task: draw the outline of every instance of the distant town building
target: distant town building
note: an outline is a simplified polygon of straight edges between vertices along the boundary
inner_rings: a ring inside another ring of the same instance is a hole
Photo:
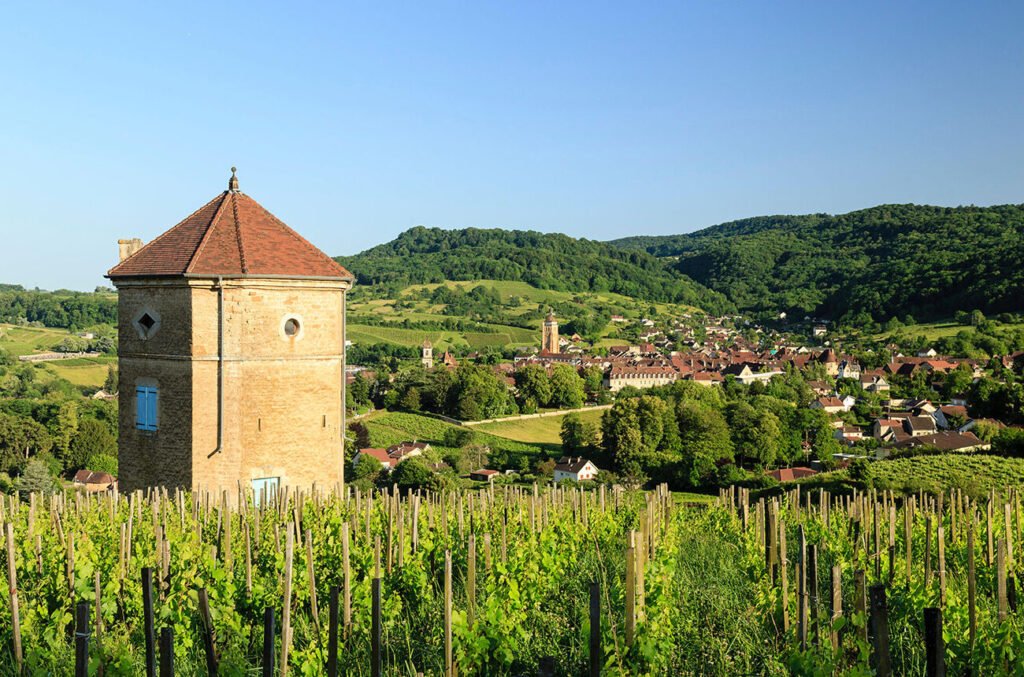
[[[542,329],[542,342],[541,351],[548,353],[555,354],[560,352],[559,337],[559,328],[557,320],[553,312],[549,312],[544,321]]]
[[[557,482],[564,479],[571,479],[577,482],[591,480],[595,479],[599,470],[597,466],[592,462],[582,457],[564,457],[559,460],[554,469],[553,481]]]

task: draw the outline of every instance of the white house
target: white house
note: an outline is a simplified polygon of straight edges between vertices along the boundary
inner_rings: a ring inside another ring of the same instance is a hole
[[[587,459],[580,457],[564,457],[559,460],[554,469],[554,474],[553,478],[555,482],[565,479],[571,479],[579,482],[595,479],[599,470],[596,465]]]

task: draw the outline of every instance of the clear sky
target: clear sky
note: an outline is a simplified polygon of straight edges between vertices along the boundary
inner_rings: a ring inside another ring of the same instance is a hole
[[[498,2],[453,3],[155,2],[3,3],[0,19],[0,281],[34,286],[93,289],[116,258],[116,238],[137,235],[148,242],[226,187],[230,165],[238,165],[241,188],[330,254],[354,254],[414,226],[529,228],[597,239],[684,232],[735,218],[774,213],[843,212],[887,202],[985,205],[1024,202],[1024,2],[917,2]]]

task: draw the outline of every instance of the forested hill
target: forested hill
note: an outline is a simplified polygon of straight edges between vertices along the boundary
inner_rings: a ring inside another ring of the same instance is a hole
[[[415,227],[399,235],[396,239],[353,256],[337,257],[338,261],[355,274],[360,285],[377,285],[396,290],[414,284],[483,279],[524,281],[538,288],[575,292],[614,292],[649,301],[667,301],[693,305],[711,312],[725,312],[735,309],[723,296],[708,289],[644,251],[630,251],[604,243],[555,234],[499,229],[480,229],[446,230],[435,228]]]
[[[875,322],[912,315],[916,320],[949,317],[957,310],[980,309],[987,313],[1024,310],[1024,205],[949,208],[913,205],[884,205],[841,215],[768,216],[730,222],[685,235],[625,238],[609,244],[669,258],[666,265],[725,295],[742,310],[810,314],[863,323],[869,314]]]

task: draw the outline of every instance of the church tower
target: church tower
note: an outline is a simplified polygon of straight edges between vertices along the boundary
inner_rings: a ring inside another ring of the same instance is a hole
[[[543,323],[541,352],[554,353],[560,353],[558,323],[552,311],[549,312]]]
[[[421,360],[422,365],[425,369],[429,369],[433,368],[432,343],[428,340],[425,339],[422,345]]]
[[[119,291],[119,360],[121,395],[119,406],[119,484],[124,491],[160,486],[234,493],[238,486],[269,492],[281,487],[333,486],[343,480],[345,301],[354,280],[350,273],[239,190],[234,167],[228,189],[145,246],[122,248],[122,261],[106,274]]]

